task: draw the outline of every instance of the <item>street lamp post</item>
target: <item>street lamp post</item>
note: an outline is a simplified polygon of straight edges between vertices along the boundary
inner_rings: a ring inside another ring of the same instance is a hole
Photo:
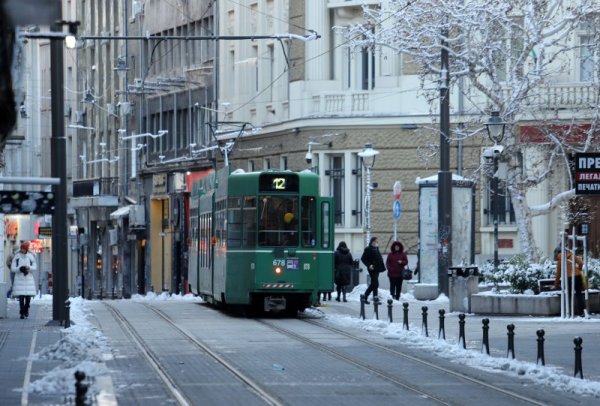
[[[493,220],[493,225],[494,229],[493,233],[494,241],[494,257],[493,261],[494,265],[494,272],[497,273],[499,264],[498,251],[498,197],[499,193],[498,188],[498,178],[497,174],[498,168],[498,159],[502,150],[498,148],[491,148],[491,154],[489,154],[493,160],[493,171],[491,180],[492,200],[491,209]],[[498,111],[492,111],[486,126],[490,140],[494,142],[495,147],[503,140],[506,123],[503,122]]]
[[[366,181],[367,189],[366,187],[365,206],[365,218],[366,240],[366,245],[368,245],[370,241],[371,237],[371,191],[373,187],[371,180],[371,170],[374,165],[376,157],[380,152],[372,148],[372,144],[368,143],[370,144],[365,144],[365,148],[357,155],[362,158],[362,162],[366,170]]]

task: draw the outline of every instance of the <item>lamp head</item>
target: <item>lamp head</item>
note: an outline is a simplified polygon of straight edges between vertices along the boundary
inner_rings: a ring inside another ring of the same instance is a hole
[[[372,144],[368,143],[369,144],[365,144],[365,148],[359,153],[358,152],[358,156],[362,158],[363,164],[364,164],[366,168],[373,168],[375,161],[376,156],[380,153],[376,150],[372,148]]]
[[[506,123],[501,119],[499,111],[492,111],[489,119],[486,126],[490,140],[497,144],[503,140]]]

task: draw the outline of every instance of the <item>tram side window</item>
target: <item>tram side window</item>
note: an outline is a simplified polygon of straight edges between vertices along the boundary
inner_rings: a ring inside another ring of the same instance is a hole
[[[303,196],[301,203],[301,222],[302,244],[305,247],[316,247],[317,220],[316,213],[317,210],[315,197],[309,196]]]
[[[243,238],[242,245],[245,247],[256,247],[256,231],[257,227],[256,220],[256,214],[257,202],[256,197],[245,197],[243,207]]]
[[[296,196],[260,196],[259,201],[258,224],[259,246],[273,246],[296,247],[298,243],[298,199]]]
[[[322,226],[322,231],[321,242],[322,248],[327,249],[330,247],[330,228],[331,208],[329,202],[323,202],[321,208],[322,218],[321,222]]]
[[[242,199],[239,197],[230,197],[228,200],[227,223],[227,228],[228,232],[227,245],[229,247],[241,247],[242,243],[242,209],[241,205]]]
[[[225,200],[221,200],[216,202],[215,209],[216,209],[215,216],[215,234],[218,244],[222,244],[224,242],[227,235],[226,231],[226,223],[225,221],[226,217],[225,204]]]
[[[209,267],[211,260],[211,245],[210,241],[211,235],[211,227],[210,214],[201,214],[201,226],[200,230],[201,236],[200,246],[200,250],[201,266],[205,268]]]

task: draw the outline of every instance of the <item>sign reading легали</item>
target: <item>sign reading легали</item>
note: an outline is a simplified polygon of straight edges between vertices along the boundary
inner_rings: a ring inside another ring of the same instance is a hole
[[[590,194],[600,194],[600,153],[576,153],[575,172],[575,187],[577,195]]]

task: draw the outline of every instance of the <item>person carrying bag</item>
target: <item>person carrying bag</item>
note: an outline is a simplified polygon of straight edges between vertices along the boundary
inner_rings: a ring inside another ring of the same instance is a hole
[[[20,318],[25,320],[29,315],[29,311],[31,298],[36,295],[37,292],[33,272],[37,270],[37,266],[35,258],[33,254],[29,252],[29,242],[23,242],[20,247],[20,251],[16,253],[12,261],[11,268],[11,272],[15,274],[12,295],[19,298],[20,312]]]
[[[369,304],[368,297],[371,292],[373,293],[374,297],[378,297],[378,288],[379,284],[378,281],[379,273],[386,270],[383,259],[378,247],[378,241],[377,237],[371,237],[369,244],[365,249],[360,259],[367,268],[370,278],[370,283],[364,295],[365,304]]]
[[[394,241],[391,246],[391,250],[386,259],[386,265],[388,272],[388,276],[390,283],[390,295],[396,300],[400,300],[403,280],[412,278],[412,272],[407,268],[408,260],[402,244],[398,241]],[[410,273],[410,278],[406,278],[406,273],[407,269]]]

